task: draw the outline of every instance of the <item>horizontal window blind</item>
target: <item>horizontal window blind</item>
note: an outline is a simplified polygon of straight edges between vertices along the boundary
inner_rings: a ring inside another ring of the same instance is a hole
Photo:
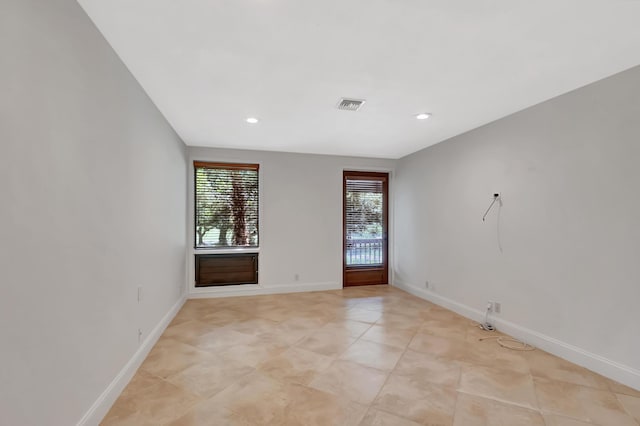
[[[346,261],[348,265],[369,265],[382,263],[383,231],[383,203],[384,179],[368,179],[346,178],[345,185],[345,222],[347,245]]]
[[[230,247],[258,247],[259,181],[259,164],[245,164],[194,162],[195,176],[195,248]]]

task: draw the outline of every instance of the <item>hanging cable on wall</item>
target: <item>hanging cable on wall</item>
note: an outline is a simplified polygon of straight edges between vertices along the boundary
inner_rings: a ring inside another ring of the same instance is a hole
[[[501,240],[500,229],[500,224],[502,205],[502,199],[499,193],[493,193],[493,199],[491,203],[485,212],[482,218],[482,221],[485,222],[487,216],[495,204],[498,203],[498,210],[496,224],[496,233],[498,248],[501,254],[503,251]]]
[[[524,342],[504,335],[484,337],[477,339],[480,341],[491,340],[495,339],[498,345],[504,348],[517,351],[530,351],[535,350],[535,347]],[[496,223],[497,229],[497,236],[498,248],[502,254],[502,248],[500,232],[500,220],[502,204],[502,200],[499,193],[494,193],[492,201],[482,217],[482,221],[485,222],[487,216],[495,204],[498,203],[499,207]],[[487,306],[483,322],[476,325],[483,330],[489,332],[497,332],[496,328],[489,319],[489,315],[492,310],[491,302]]]
[[[483,223],[484,222],[486,218],[486,217],[494,205],[499,199],[500,198],[500,194],[498,193],[494,193],[493,196],[494,196],[493,200],[487,209],[485,213],[482,218]]]

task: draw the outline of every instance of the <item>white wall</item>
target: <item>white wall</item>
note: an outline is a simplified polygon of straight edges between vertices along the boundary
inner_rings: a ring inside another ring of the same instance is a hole
[[[640,66],[546,102],[401,159],[396,167],[396,283],[466,310],[482,311],[488,299],[502,302],[501,320],[516,332],[581,363],[640,388],[640,341],[638,337],[640,288]],[[503,194],[503,209],[491,211],[485,224],[480,220],[495,191]],[[424,292],[425,279],[435,287],[434,293]],[[498,227],[503,248],[502,253],[497,245]]]
[[[193,160],[210,161],[260,163],[260,222],[259,287],[248,286],[200,289],[193,290],[193,223],[189,225],[190,293],[218,294],[255,293],[341,288],[342,284],[342,188],[343,170],[393,171],[395,160],[390,160],[289,153],[202,148],[188,148],[190,168],[190,218],[193,218]],[[393,175],[391,181],[390,197],[393,197]],[[299,274],[299,281],[294,280],[294,274]]]
[[[143,329],[143,339],[179,300],[186,273],[184,264],[187,172],[184,146],[74,0],[2,0],[0,8],[0,184],[0,425],[71,425],[78,422],[139,348],[137,329]],[[137,286],[144,287],[144,302],[137,304]]]

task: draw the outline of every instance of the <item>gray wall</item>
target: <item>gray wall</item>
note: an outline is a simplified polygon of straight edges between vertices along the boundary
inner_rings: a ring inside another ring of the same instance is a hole
[[[640,340],[638,336],[640,289],[640,71],[638,67],[538,105],[401,159],[396,169],[396,282],[423,289],[428,279],[436,294],[468,307],[483,311],[488,300],[502,301],[502,319],[603,357],[628,367],[625,371],[640,370]],[[492,211],[484,224],[481,219],[495,192],[503,193],[503,208]],[[640,387],[640,376],[635,375],[626,381]],[[499,237],[503,250],[498,247]]]
[[[143,329],[143,339],[179,299],[185,276],[186,159],[185,147],[74,0],[2,0],[0,8],[0,188],[0,425],[75,425],[138,349],[138,328]],[[144,302],[137,304],[137,286],[144,287]]]
[[[342,222],[343,170],[376,170],[393,172],[396,160],[322,155],[189,147],[188,152],[190,161],[216,161],[260,164],[260,229],[259,282],[262,288],[256,292],[317,290],[342,287]],[[229,292],[229,288],[212,288],[198,291],[207,294]],[[191,171],[189,190],[189,210],[193,209],[193,184]],[[193,293],[193,262],[190,262],[190,284]],[[193,219],[193,212],[188,217]]]

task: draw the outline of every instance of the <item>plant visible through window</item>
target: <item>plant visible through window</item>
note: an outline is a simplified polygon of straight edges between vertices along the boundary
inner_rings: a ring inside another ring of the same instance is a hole
[[[258,176],[258,165],[254,165],[214,163],[203,163],[195,162],[195,244],[197,248],[224,247],[258,247],[258,203],[259,199]]]

